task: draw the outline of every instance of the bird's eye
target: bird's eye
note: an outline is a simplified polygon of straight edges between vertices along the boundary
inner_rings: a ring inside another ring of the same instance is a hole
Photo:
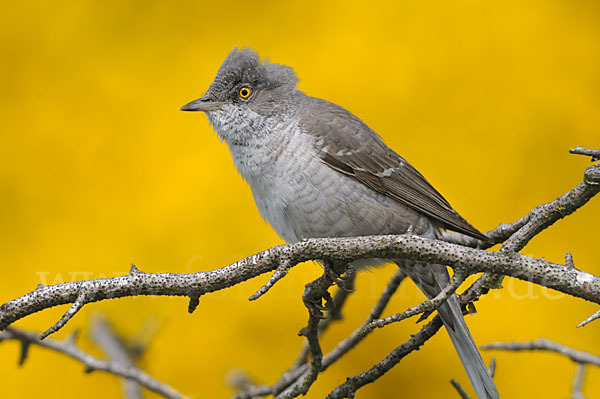
[[[248,87],[242,87],[241,89],[240,87],[239,94],[238,92],[240,98],[244,100],[248,99],[250,96],[252,92],[252,89]]]

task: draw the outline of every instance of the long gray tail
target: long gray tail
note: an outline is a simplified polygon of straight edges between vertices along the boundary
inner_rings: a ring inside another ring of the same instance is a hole
[[[499,399],[499,394],[464,320],[462,312],[455,294],[437,310],[440,315],[474,389],[479,399]],[[407,274],[426,295],[430,299],[436,296],[449,281],[449,276],[445,266],[404,260],[395,262]]]

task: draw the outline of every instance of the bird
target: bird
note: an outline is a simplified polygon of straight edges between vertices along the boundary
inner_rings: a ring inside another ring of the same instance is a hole
[[[490,240],[457,213],[437,190],[409,163],[384,143],[381,137],[356,116],[344,108],[328,101],[307,95],[297,88],[298,79],[292,67],[260,59],[254,49],[236,47],[226,57],[205,94],[200,98],[183,106],[182,111],[203,111],[220,139],[227,144],[237,170],[249,185],[259,212],[285,242],[292,243],[308,238],[345,237],[411,233],[433,239],[440,238],[444,228],[484,241]],[[437,310],[479,399],[498,399],[499,394],[464,320],[457,298],[454,294]],[[401,259],[392,259],[415,283],[428,298],[433,298],[448,284],[449,276],[446,266]],[[371,259],[357,262],[358,267],[375,266],[387,260]]]

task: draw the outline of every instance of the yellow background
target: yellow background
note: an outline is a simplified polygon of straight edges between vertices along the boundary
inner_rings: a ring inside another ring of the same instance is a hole
[[[125,274],[132,262],[147,272],[189,272],[215,269],[282,242],[260,218],[248,188],[234,169],[227,149],[210,129],[204,115],[179,112],[179,106],[204,94],[222,60],[234,46],[250,46],[273,61],[293,66],[300,78],[299,89],[347,107],[383,136],[387,143],[415,165],[471,223],[485,231],[518,218],[537,205],[554,199],[580,182],[589,158],[567,154],[574,145],[600,147],[600,4],[596,1],[454,1],[348,2],[106,1],[4,1],[0,18],[0,263],[0,303],[31,291],[43,279],[48,283]],[[185,298],[132,298],[88,305],[57,335],[60,339],[80,326],[82,348],[100,355],[86,335],[88,322],[95,312],[104,311],[123,334],[133,335],[151,317],[161,326],[140,365],[152,375],[194,398],[220,398],[232,395],[223,378],[233,366],[248,370],[262,383],[272,383],[293,360],[303,340],[296,335],[307,319],[300,299],[304,284],[321,273],[317,265],[304,263],[258,302],[248,302],[246,298],[264,282],[267,276],[202,298],[198,310],[189,316]],[[575,326],[599,307],[508,279],[503,290],[487,296],[477,304],[479,314],[467,319],[478,345],[499,340],[526,340],[543,336],[598,354],[599,321],[579,330]],[[33,347],[25,367],[17,368],[18,344],[0,344],[1,397],[94,398],[120,397],[118,379],[102,373],[82,374],[83,366],[61,355]],[[403,361],[378,382],[362,389],[357,397],[458,397],[448,382],[452,377],[471,389],[445,332]],[[495,353],[498,363],[496,382],[504,398],[568,398],[574,364],[553,354]],[[598,227],[600,203],[598,199],[534,239],[522,253],[560,263],[570,250],[578,267],[598,275]],[[413,319],[378,331],[319,378],[308,397],[321,398],[348,376],[364,371],[417,330]],[[345,313],[348,319],[334,327],[321,343],[326,351],[361,322],[395,268],[390,266],[360,275],[357,290]],[[23,319],[17,325],[43,331],[67,309],[61,306]],[[408,282],[385,314],[400,311],[422,299]],[[588,371],[585,392],[591,397],[600,395],[599,371]]]

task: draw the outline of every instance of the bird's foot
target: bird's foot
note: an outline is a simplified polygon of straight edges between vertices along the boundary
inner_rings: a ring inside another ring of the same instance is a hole
[[[306,284],[302,299],[310,314],[313,316],[324,319],[323,311],[329,311],[335,308],[335,304],[331,296],[328,291],[328,285],[323,285],[323,278],[320,278],[310,283]]]
[[[347,262],[338,263],[330,262],[325,262],[324,266],[325,272],[331,281],[341,289],[347,292],[353,291],[353,277],[355,273],[355,269],[349,266]]]
[[[324,318],[322,311],[333,311],[336,307],[335,302],[328,291],[329,287],[334,284],[344,291],[349,292],[353,290],[354,275],[355,271],[353,268],[347,266],[347,262],[331,262],[327,261],[324,265],[324,273],[321,277],[305,286],[305,290],[303,296],[303,301],[312,316],[316,316],[320,318]]]

